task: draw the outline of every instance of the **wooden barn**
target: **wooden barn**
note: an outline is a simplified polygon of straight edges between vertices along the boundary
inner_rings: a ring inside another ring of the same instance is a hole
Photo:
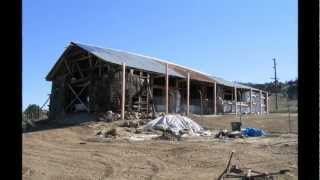
[[[96,113],[112,111],[120,114],[123,119],[125,118],[125,112],[138,112],[144,114],[147,119],[161,112],[166,113],[176,113],[189,115],[189,113],[198,114],[226,114],[253,113],[261,114],[268,113],[268,92],[225,80],[199,71],[156,58],[119,50],[98,47],[80,43],[71,42],[46,77],[46,81],[52,81],[52,90],[50,95],[49,118],[54,119],[60,118],[69,113],[74,113],[84,111],[91,113]]]

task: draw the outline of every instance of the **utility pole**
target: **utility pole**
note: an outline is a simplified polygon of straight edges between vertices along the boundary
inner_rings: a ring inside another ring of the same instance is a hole
[[[274,77],[271,79],[274,79],[274,89],[275,87],[274,91],[275,89],[276,103],[276,111],[278,111],[278,81],[276,67],[277,63],[276,65],[276,60],[277,59],[273,58],[274,66],[273,65],[274,73]]]

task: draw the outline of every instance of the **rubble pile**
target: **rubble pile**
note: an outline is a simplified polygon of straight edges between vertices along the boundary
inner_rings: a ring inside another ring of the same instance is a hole
[[[113,112],[111,110],[104,112],[95,114],[97,115],[97,121],[111,122],[116,121],[121,119],[121,115],[122,114]],[[138,112],[133,112],[125,111],[125,119],[128,120],[146,119],[152,117],[152,113]]]
[[[178,115],[164,115],[166,116],[161,116],[151,121],[144,126],[144,130],[146,131],[155,130],[159,130],[169,132],[171,132],[177,136],[180,135],[184,134],[188,134],[192,136],[208,135],[209,133],[206,131],[198,124],[189,118],[184,116]]]
[[[98,113],[97,116],[97,120],[100,121],[109,122],[116,121],[121,119],[121,115],[119,113],[115,113],[111,111],[108,111],[104,113]]]

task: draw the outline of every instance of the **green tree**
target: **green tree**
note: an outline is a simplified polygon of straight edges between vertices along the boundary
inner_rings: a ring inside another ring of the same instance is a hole
[[[24,111],[24,115],[29,119],[37,119],[39,118],[41,113],[41,109],[40,106],[39,106],[35,104],[30,104]]]

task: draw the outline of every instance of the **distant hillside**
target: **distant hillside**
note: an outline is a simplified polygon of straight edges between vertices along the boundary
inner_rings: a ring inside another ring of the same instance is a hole
[[[298,80],[296,79],[297,80],[292,80],[284,82],[278,82],[278,86],[277,90],[274,86],[274,83],[272,82],[261,84],[247,83],[243,83],[239,82],[239,83],[250,86],[255,88],[264,90],[269,92],[270,94],[269,93],[270,105],[269,103],[270,112],[288,112],[288,107],[289,105],[290,112],[297,112],[297,99],[298,95],[297,91],[298,87]],[[275,92],[278,92],[278,111],[276,111],[276,103]]]

